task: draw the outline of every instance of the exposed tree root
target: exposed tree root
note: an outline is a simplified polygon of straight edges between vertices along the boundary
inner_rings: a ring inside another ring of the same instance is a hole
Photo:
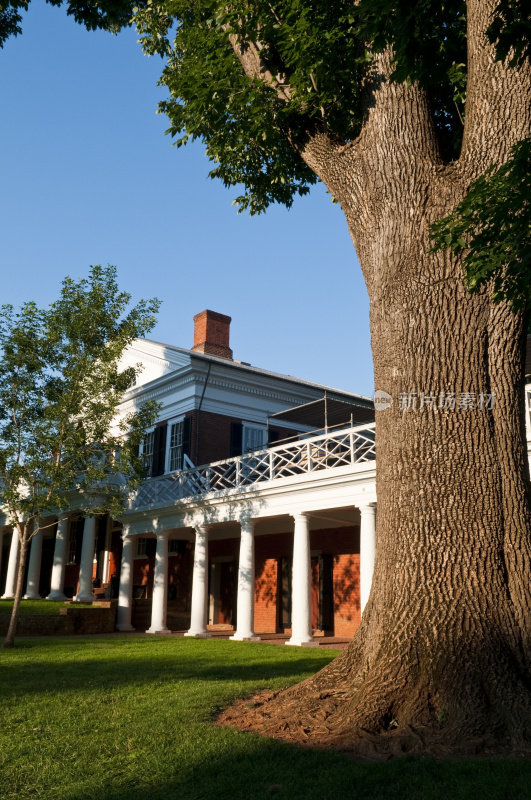
[[[302,746],[339,750],[364,759],[383,759],[413,754],[430,754],[440,758],[452,757],[531,756],[529,698],[522,700],[521,687],[514,687],[520,698],[514,705],[520,709],[514,716],[512,728],[509,720],[510,710],[499,715],[473,705],[463,706],[462,713],[455,713],[455,705],[448,719],[425,687],[409,685],[398,676],[395,684],[366,681],[363,688],[353,689],[352,675],[349,682],[343,672],[348,659],[340,657],[321,672],[304,682],[281,692],[262,692],[251,698],[239,700],[218,716],[218,724],[264,735]],[[464,704],[463,694],[457,689],[458,703]]]

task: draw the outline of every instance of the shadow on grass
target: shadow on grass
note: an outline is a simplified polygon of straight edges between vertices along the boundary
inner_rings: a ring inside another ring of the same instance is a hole
[[[531,762],[522,760],[438,761],[432,758],[411,757],[385,762],[360,762],[340,753],[315,751],[235,732],[223,752],[207,761],[191,765],[174,764],[174,777],[156,785],[149,784],[149,774],[141,785],[114,788],[111,782],[105,789],[105,800],[166,800],[173,797],[182,800],[263,800],[270,797],[280,800],[343,800],[354,798],[361,800],[380,800],[389,796],[409,800],[467,800],[477,795],[484,800],[529,800],[529,787],[531,783]],[[97,800],[90,792],[68,795],[65,800]]]
[[[52,688],[57,693],[95,688],[104,691],[122,687],[171,683],[189,680],[211,682],[247,682],[260,685],[278,678],[288,683],[306,673],[311,674],[325,666],[336,654],[329,651],[316,658],[314,654],[303,657],[299,651],[295,653],[278,652],[272,645],[251,645],[255,652],[248,645],[235,642],[215,642],[216,651],[223,656],[216,658],[208,643],[191,640],[134,640],[134,650],[130,650],[124,638],[124,648],[112,649],[113,655],[103,655],[107,642],[115,644],[116,640],[95,639],[69,640],[72,650],[65,662],[45,658],[47,646],[57,648],[58,638],[19,640],[21,650],[17,653],[26,657],[22,664],[17,658],[7,661],[0,656],[0,694],[2,698],[47,692]],[[91,647],[98,647],[98,653],[89,656]],[[35,661],[31,659],[32,649],[35,653]]]

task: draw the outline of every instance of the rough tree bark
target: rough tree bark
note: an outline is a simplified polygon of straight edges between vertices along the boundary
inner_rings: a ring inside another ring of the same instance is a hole
[[[465,194],[470,183],[492,163],[503,163],[511,146],[530,133],[530,67],[510,70],[498,62],[485,34],[494,3],[469,0],[468,5],[468,77],[465,131],[460,160],[446,165],[440,157],[427,98],[421,88],[389,83],[391,52],[384,52],[375,61],[371,85],[367,87],[366,120],[359,140],[345,145],[324,132],[311,135],[300,153],[342,205],[368,287],[375,386],[394,397],[393,407],[376,413],[377,480],[377,551],[372,591],[360,627],[348,649],[323,671],[304,683],[249,708],[228,710],[221,721],[310,744],[347,747],[362,752],[470,752],[525,748],[531,733],[531,522],[522,402],[524,319],[503,305],[492,305],[487,292],[471,296],[463,284],[461,262],[449,253],[432,253],[428,225],[449,213]],[[461,394],[495,395],[493,408],[458,408]],[[417,410],[401,410],[397,398],[416,392]],[[455,393],[456,408],[439,408],[439,394]],[[421,392],[435,395],[434,409],[428,397],[419,409]],[[252,74],[251,61],[243,66]]]

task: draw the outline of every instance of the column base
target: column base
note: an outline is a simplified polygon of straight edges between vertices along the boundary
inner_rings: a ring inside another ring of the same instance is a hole
[[[148,634],[168,634],[172,632],[167,628],[151,628],[151,627],[145,631]]]
[[[63,602],[67,600],[66,596],[61,592],[57,591],[53,592],[49,592],[51,593],[45,598],[48,600],[58,602]]]
[[[13,594],[5,594],[1,596],[0,599],[14,599],[15,595]]]
[[[115,626],[117,631],[124,632],[130,632],[135,631],[135,629],[132,625],[128,624],[118,624]]]
[[[78,603],[92,603],[95,599],[93,595],[92,594],[82,595],[83,594],[78,594],[73,598],[73,602]]]
[[[185,638],[186,637],[199,638],[211,638],[212,634],[210,632],[206,631],[201,631],[195,632],[190,630],[184,633]]]
[[[285,642],[285,645],[291,646],[308,647],[319,647],[319,643],[314,640],[302,639],[293,638],[293,637]]]
[[[254,641],[260,641],[261,637],[253,633],[251,634],[239,634],[237,631],[235,634],[229,637],[230,640],[239,641],[249,642]]]
[[[40,594],[36,593],[28,593],[24,595],[22,599],[30,599],[37,600],[41,599],[41,598]]]

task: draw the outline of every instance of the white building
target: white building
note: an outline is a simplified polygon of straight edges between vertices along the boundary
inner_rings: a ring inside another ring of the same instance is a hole
[[[145,368],[136,386],[125,395],[122,406],[124,414],[150,397],[161,403],[160,419],[146,435],[142,449],[148,477],[132,498],[121,520],[70,517],[45,536],[40,534],[32,541],[26,595],[60,599],[66,595],[82,600],[118,594],[117,629],[140,629],[155,633],[184,629],[191,636],[206,636],[216,628],[227,629],[238,640],[276,633],[288,634],[290,644],[311,645],[316,634],[350,637],[356,629],[370,589],[374,557],[376,504],[373,405],[370,399],[260,369],[233,359],[229,344],[230,318],[207,310],[195,317],[194,347],[190,350],[139,339],[127,353],[126,363],[143,363]],[[16,538],[4,527],[3,568],[0,574],[0,590],[12,597],[17,551]],[[531,381],[526,390],[528,444],[531,453]]]

